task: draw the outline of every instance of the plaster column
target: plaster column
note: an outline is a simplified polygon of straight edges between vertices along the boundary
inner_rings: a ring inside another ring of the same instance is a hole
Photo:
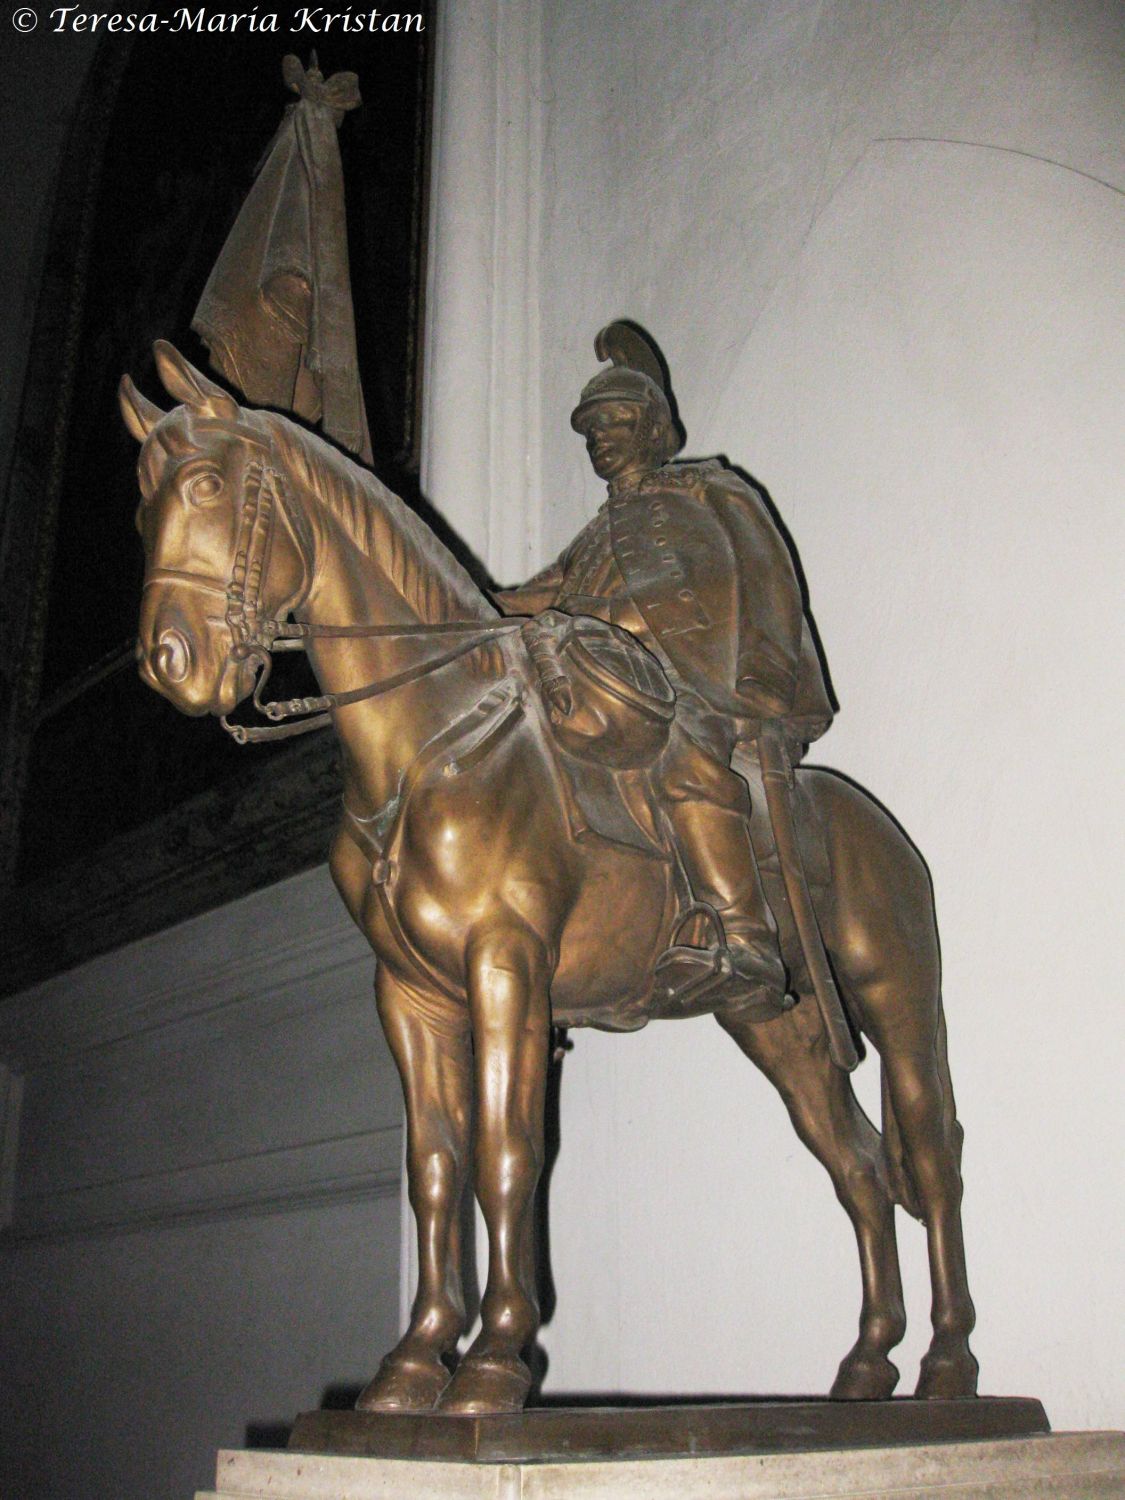
[[[539,0],[460,0],[443,8],[437,33],[434,100],[434,146],[426,334],[422,478],[424,493],[500,582],[521,581],[537,564],[539,552],[539,271],[541,42]]]

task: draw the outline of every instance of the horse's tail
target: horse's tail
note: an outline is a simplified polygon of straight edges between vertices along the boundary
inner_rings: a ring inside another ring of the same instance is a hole
[[[917,1220],[922,1218],[920,1197],[913,1179],[891,1097],[885,1062],[881,1071],[882,1120],[883,1151],[892,1193],[896,1202]],[[948,1059],[947,1034],[944,1009],[939,1000],[938,1018],[935,1040],[936,1059],[943,1104],[943,1132],[950,1144],[959,1170],[963,1141],[963,1129],[957,1119]]]

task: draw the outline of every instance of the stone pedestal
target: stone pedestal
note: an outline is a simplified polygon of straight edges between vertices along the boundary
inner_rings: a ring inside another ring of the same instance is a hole
[[[897,1500],[1120,1500],[1125,1494],[1125,1433],[1066,1433],[1025,1438],[698,1458],[512,1463],[373,1458],[286,1452],[219,1452],[216,1489],[199,1493],[195,1500],[810,1500],[890,1498]]]

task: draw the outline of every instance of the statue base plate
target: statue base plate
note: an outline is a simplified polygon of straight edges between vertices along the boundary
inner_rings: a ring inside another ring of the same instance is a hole
[[[292,1452],[497,1464],[742,1455],[1022,1437],[1050,1433],[1043,1405],[1035,1399],[981,1397],[962,1401],[898,1399],[886,1401],[769,1400],[611,1406],[546,1406],[509,1414],[476,1416],[315,1411],[299,1416],[287,1446]]]
[[[848,1500],[1119,1500],[1125,1490],[1125,1435],[1118,1433],[1071,1433],[1008,1439],[745,1455],[529,1463],[377,1458],[285,1452],[219,1452],[216,1490],[199,1493],[195,1500],[675,1500]]]

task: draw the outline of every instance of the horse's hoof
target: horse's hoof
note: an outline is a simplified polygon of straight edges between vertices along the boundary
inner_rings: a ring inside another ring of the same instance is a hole
[[[830,1400],[884,1400],[890,1398],[899,1380],[899,1370],[884,1354],[852,1352],[842,1361],[830,1392]]]
[[[442,1413],[474,1415],[522,1411],[531,1385],[531,1373],[525,1362],[517,1356],[507,1358],[491,1355],[474,1356],[470,1353],[461,1362],[439,1403]]]
[[[931,1350],[922,1358],[919,1379],[915,1393],[916,1398],[955,1400],[973,1398],[977,1393],[978,1363],[965,1342],[951,1350]]]
[[[432,1410],[450,1381],[450,1372],[440,1360],[414,1357],[396,1359],[389,1355],[383,1362],[377,1374],[360,1394],[356,1402],[356,1409],[360,1411],[399,1412],[419,1412]]]

